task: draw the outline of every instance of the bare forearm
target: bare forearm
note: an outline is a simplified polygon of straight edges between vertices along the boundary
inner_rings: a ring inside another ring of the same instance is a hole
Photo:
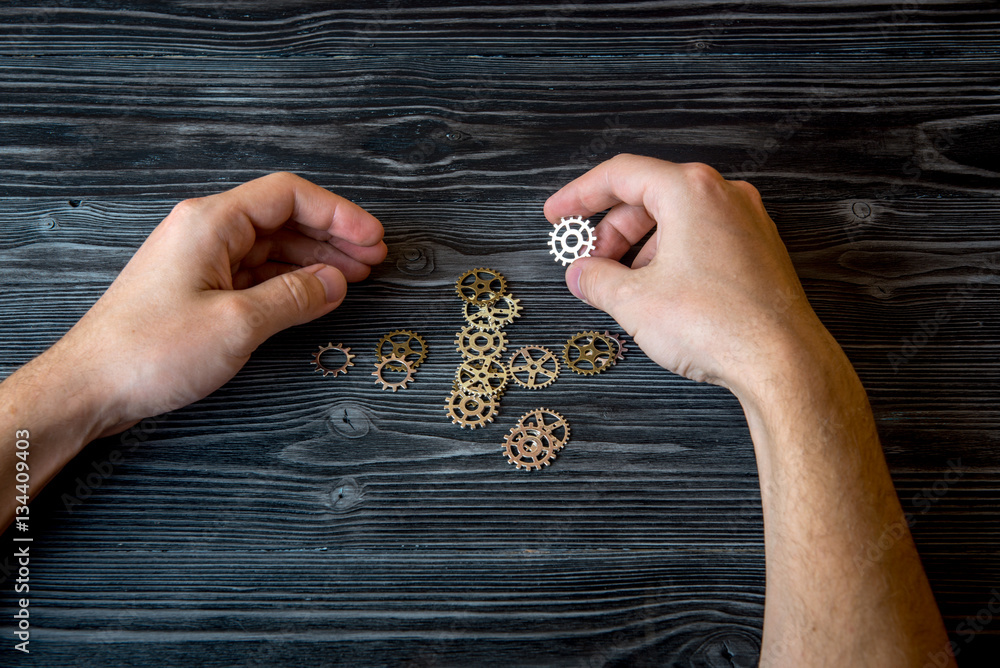
[[[72,365],[58,362],[59,350],[53,349],[20,369],[0,385],[0,481],[0,530],[11,523],[15,513],[15,485],[17,472],[26,473],[29,479],[28,496],[33,500],[44,486],[91,440],[99,435],[102,429],[102,417],[91,403],[86,378],[75,371]],[[15,447],[18,440],[22,440],[22,449]]]
[[[938,656],[948,642],[942,622],[904,517],[884,459],[867,398],[860,381],[834,340],[824,331],[801,347],[790,347],[756,397],[744,399],[759,466],[765,529],[767,592],[761,665],[844,665],[923,666],[930,656]],[[872,545],[879,546],[879,554],[872,555]]]

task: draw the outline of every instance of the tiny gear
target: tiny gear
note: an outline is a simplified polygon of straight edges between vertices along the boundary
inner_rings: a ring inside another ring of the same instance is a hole
[[[613,334],[606,330],[604,333],[604,337],[614,342],[616,355],[611,364],[615,364],[619,361],[624,360],[624,354],[627,350],[625,343],[622,337],[616,334]]]
[[[453,423],[465,428],[475,429],[488,423],[492,422],[497,410],[497,401],[491,396],[476,396],[458,389],[450,394],[445,404],[445,408]]]
[[[613,339],[595,331],[586,331],[574,335],[568,339],[563,352],[563,358],[569,368],[582,375],[593,375],[604,371],[612,366],[617,359],[618,349]]]
[[[397,330],[385,335],[379,340],[376,351],[376,357],[379,362],[389,356],[397,357],[407,361],[411,371],[415,370],[426,359],[428,347],[424,339],[418,333],[408,330]],[[403,367],[397,363],[389,367],[392,371],[404,371]]]
[[[508,368],[512,380],[519,385],[531,389],[539,389],[552,384],[558,377],[560,366],[557,358],[551,350],[540,346],[527,346],[516,351],[509,361]]]
[[[482,306],[492,303],[506,292],[506,281],[503,276],[494,270],[485,268],[477,268],[468,271],[461,275],[456,284],[456,290],[463,301],[477,305]]]
[[[333,345],[331,342],[324,346],[320,346],[312,362],[316,367],[315,371],[322,371],[324,377],[332,373],[334,377],[342,373],[346,375],[348,368],[354,366],[352,359],[357,356],[350,353],[351,348],[343,346],[342,344]],[[336,350],[343,354],[345,359],[342,365],[338,367],[333,367],[325,365],[322,360],[323,355],[332,350]]]
[[[563,217],[560,222],[550,233],[550,254],[555,255],[555,259],[565,266],[582,257],[589,257],[595,249],[595,232],[589,221],[578,217]]]
[[[509,295],[503,295],[496,302],[483,306],[478,306],[468,303],[463,304],[463,315],[466,321],[472,326],[485,331],[496,331],[511,323],[516,318],[520,316],[521,308],[519,300]]]
[[[505,455],[510,463],[518,469],[533,470],[539,470],[544,466],[548,466],[556,457],[556,451],[551,436],[545,432],[539,430],[518,425],[512,428],[506,437],[503,444]]]
[[[561,414],[546,408],[536,408],[525,413],[518,421],[517,426],[529,430],[535,430],[546,435],[550,438],[553,451],[557,451],[561,449],[569,442],[570,434],[569,424]]]
[[[477,357],[463,362],[458,368],[456,374],[456,381],[460,389],[468,393],[478,396],[501,396],[509,378],[507,369],[498,359],[486,357]]]
[[[505,334],[501,331],[480,330],[479,328],[470,325],[457,333],[456,349],[465,358],[469,359],[477,357],[497,357],[506,351],[507,338]]]
[[[399,389],[407,389],[407,383],[413,381],[413,369],[411,365],[408,361],[401,357],[390,355],[375,363],[375,370],[370,374],[376,377],[376,383],[381,383],[383,390],[390,389],[394,392]],[[387,380],[386,373],[405,373],[405,377],[398,381],[394,382]]]

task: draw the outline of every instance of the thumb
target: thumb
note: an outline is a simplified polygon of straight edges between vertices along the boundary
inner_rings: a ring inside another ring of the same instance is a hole
[[[577,260],[571,264],[566,273],[566,282],[569,289],[576,297],[614,317],[620,304],[618,299],[619,289],[631,276],[632,270],[618,262],[608,258],[589,257]]]
[[[347,280],[337,268],[322,264],[316,264],[276,276],[243,291],[253,308],[246,324],[253,333],[255,339],[260,342],[278,332],[292,326],[305,323],[332,311],[343,302],[347,291]]]

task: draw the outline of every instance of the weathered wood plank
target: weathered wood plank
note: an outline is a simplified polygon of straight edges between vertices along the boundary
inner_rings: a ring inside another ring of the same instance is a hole
[[[769,200],[876,199],[947,194],[995,194],[1000,183],[995,141],[1000,85],[994,54],[969,54],[957,69],[953,57],[880,57],[874,69],[871,56],[757,56],[641,56],[625,58],[398,58],[203,59],[199,58],[7,58],[0,60],[0,78],[8,82],[0,110],[0,195],[81,198],[131,195],[180,197],[211,192],[281,168],[293,171],[356,199],[498,201],[544,197],[597,162],[620,152],[637,152],[679,161],[702,161],[757,184]]]
[[[322,56],[403,54],[508,55],[627,55],[657,53],[699,54],[719,51],[752,54],[852,53],[863,52],[957,53],[996,50],[1000,13],[995,3],[982,1],[918,2],[815,0],[806,7],[789,0],[719,3],[706,0],[687,2],[507,2],[503,3],[357,2],[319,3],[301,0],[262,3],[198,0],[161,4],[134,0],[113,3],[88,0],[63,0],[56,6],[40,6],[32,0],[9,0],[0,11],[0,55],[228,55],[238,53],[285,56],[318,55]]]

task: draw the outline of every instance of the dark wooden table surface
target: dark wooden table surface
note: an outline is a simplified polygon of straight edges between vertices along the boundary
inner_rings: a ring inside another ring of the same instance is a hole
[[[451,425],[442,408],[458,358],[452,339],[462,322],[452,283],[466,269],[485,265],[503,272],[525,312],[508,330],[512,345],[559,346],[573,331],[614,328],[614,321],[570,297],[548,252],[541,204],[559,185],[619,151],[708,163],[759,186],[819,315],[845,348],[870,393],[888,461],[961,663],[992,666],[1000,649],[1000,308],[1000,10],[993,2],[646,2],[622,3],[210,1],[7,0],[0,11],[0,371],[4,377],[52,344],[96,300],[152,228],[180,198],[215,192],[272,171],[291,170],[366,206],[384,222],[391,255],[335,314],[273,337],[230,384],[196,405],[143,422],[141,431],[92,443],[32,506],[31,656],[13,652],[10,532],[4,541],[2,665],[751,666],[760,650],[765,567],[759,495],[751,442],[738,402],[726,391],[674,377],[634,350],[613,371],[591,378],[565,372],[550,389],[508,391],[495,424],[472,432]],[[530,475],[507,464],[499,443],[522,411],[541,405],[561,411],[572,424],[573,441],[550,469]],[[429,341],[430,356],[407,391],[382,393],[370,377],[376,339],[398,327],[415,329]],[[309,363],[318,345],[333,341],[354,347],[358,364],[347,377],[322,378]],[[107,469],[116,448],[125,458]]]

